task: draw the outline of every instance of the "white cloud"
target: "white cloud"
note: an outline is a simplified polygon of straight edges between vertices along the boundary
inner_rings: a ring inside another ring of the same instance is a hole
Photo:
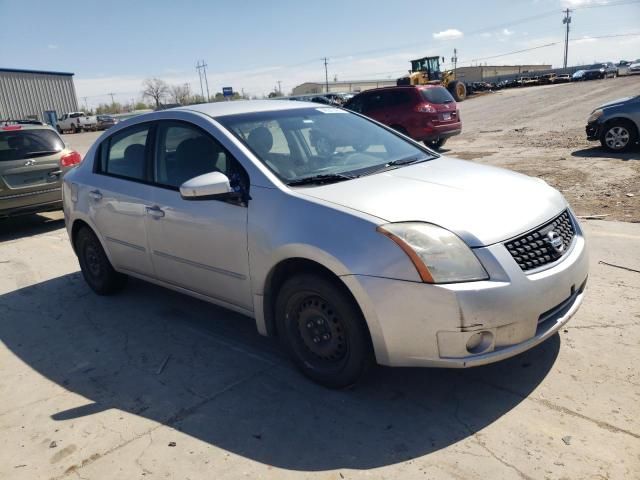
[[[576,44],[590,43],[597,42],[597,40],[598,39],[587,36],[582,37],[582,38],[574,40],[573,43]]]
[[[505,36],[510,36],[514,34],[514,31],[509,30],[508,28],[504,28],[501,33]]]
[[[481,34],[481,37],[485,38],[489,38],[492,37],[492,33],[488,32],[485,32]]]
[[[563,5],[567,7],[578,7],[586,5],[595,4],[604,4],[608,3],[608,1],[598,0],[562,0]]]
[[[54,44],[48,44],[47,47],[49,49],[58,49],[58,45]]]
[[[448,29],[440,32],[433,33],[433,38],[437,40],[449,40],[462,38],[465,35],[460,30],[454,29]]]

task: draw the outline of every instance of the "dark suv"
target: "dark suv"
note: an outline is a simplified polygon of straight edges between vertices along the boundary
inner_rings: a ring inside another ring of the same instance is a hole
[[[388,87],[368,90],[357,95],[345,104],[345,108],[363,114],[391,127],[415,140],[424,142],[428,147],[439,148],[444,144],[447,138],[461,133],[462,125],[459,111],[456,102],[448,91],[444,87],[437,85],[424,85],[420,86],[406,86]]]

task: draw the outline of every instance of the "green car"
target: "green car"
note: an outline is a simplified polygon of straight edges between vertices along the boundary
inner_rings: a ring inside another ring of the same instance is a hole
[[[16,215],[62,209],[61,180],[64,174],[82,160],[79,153],[67,147],[55,129],[40,122],[24,120],[0,122],[0,218]]]

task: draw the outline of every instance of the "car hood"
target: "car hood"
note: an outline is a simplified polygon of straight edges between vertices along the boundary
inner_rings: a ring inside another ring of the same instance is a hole
[[[516,236],[544,223],[563,211],[568,206],[562,195],[543,181],[507,170],[440,156],[433,160],[351,180],[327,185],[295,188],[297,193],[336,204],[377,217],[385,222],[419,221],[436,224],[457,234],[469,245],[473,247],[490,245]]]
[[[618,106],[619,105],[630,101],[638,97],[634,97],[628,96],[630,97],[624,97],[601,105],[596,109],[601,109],[614,106]]]

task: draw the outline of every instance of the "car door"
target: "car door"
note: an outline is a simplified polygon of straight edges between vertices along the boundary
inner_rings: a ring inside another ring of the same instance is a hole
[[[148,232],[153,264],[158,279],[210,297],[220,302],[241,307],[246,310],[253,310],[250,284],[247,239],[247,222],[248,216],[246,203],[211,199],[186,200],[180,196],[179,185],[190,179],[203,174],[218,171],[228,176],[235,188],[248,189],[248,177],[238,162],[208,133],[193,124],[181,121],[158,121],[153,172],[154,189],[153,204],[149,211]]]
[[[151,204],[153,189],[149,184],[149,175],[151,159],[152,131],[152,124],[146,123],[127,128],[109,137],[100,145],[95,168],[94,184],[90,186],[88,192],[91,218],[103,240],[112,262],[117,269],[153,277],[153,268],[147,242],[146,225],[148,217],[146,208]]]

